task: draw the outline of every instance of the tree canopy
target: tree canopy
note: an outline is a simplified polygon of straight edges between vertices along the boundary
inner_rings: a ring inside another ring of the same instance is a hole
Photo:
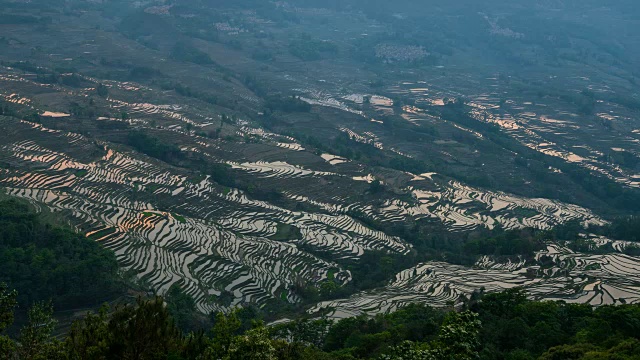
[[[489,295],[475,294],[462,309],[436,309],[423,305],[411,305],[392,313],[370,317],[362,316],[334,321],[326,319],[305,319],[269,326],[257,320],[247,327],[241,308],[227,314],[217,313],[213,327],[184,333],[177,325],[170,308],[161,297],[139,299],[136,303],[109,308],[106,304],[96,313],[90,313],[74,323],[68,333],[61,339],[51,336],[55,322],[52,318],[52,306],[48,303],[38,303],[29,311],[27,323],[15,340],[1,334],[11,322],[17,294],[0,284],[0,359],[219,359],[227,360],[360,359],[398,360],[501,359],[545,359],[564,360],[611,359],[629,360],[640,359],[640,305],[631,305],[592,307],[588,305],[531,300],[519,289]]]
[[[26,308],[35,302],[52,300],[57,309],[69,309],[74,307],[98,304],[122,290],[117,261],[114,254],[94,241],[69,229],[45,222],[41,215],[34,212],[28,204],[17,200],[0,201],[0,269],[0,281],[8,284],[10,288],[18,290],[17,301],[22,307]]]

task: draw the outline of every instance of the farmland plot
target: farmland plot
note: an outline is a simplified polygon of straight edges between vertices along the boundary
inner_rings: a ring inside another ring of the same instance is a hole
[[[290,289],[295,282],[317,283],[327,278],[329,273],[342,285],[351,280],[350,274],[335,263],[300,250],[297,245],[302,244],[334,254],[338,258],[357,258],[370,248],[405,254],[412,247],[400,239],[369,228],[345,214],[350,207],[366,211],[373,211],[387,221],[402,221],[409,216],[429,216],[439,218],[453,229],[457,227],[488,226],[499,222],[511,227],[524,226],[545,227],[562,219],[576,218],[586,222],[601,221],[586,209],[547,200],[521,199],[498,193],[484,193],[457,183],[445,184],[439,193],[413,189],[418,205],[410,205],[394,199],[379,209],[370,204],[323,203],[327,212],[321,213],[288,210],[264,201],[256,200],[237,189],[225,190],[207,177],[195,180],[181,170],[163,166],[153,160],[131,154],[107,143],[92,142],[80,135],[46,128],[39,124],[2,119],[3,128],[12,129],[3,135],[4,144],[0,150],[0,160],[11,165],[0,172],[0,183],[10,195],[21,197],[67,216],[77,228],[114,251],[123,267],[162,294],[174,283],[180,283],[197,301],[201,311],[222,309],[242,303],[263,304],[274,298],[295,302],[300,298]],[[329,176],[337,181],[353,182],[350,177],[334,173],[316,171],[282,162],[231,163],[236,170],[261,178],[296,181]],[[286,242],[266,239],[276,234],[279,223],[297,227],[303,237]],[[499,211],[523,206],[536,211],[538,215],[518,220],[510,219]],[[472,202],[480,204],[484,212],[495,213],[493,217],[470,212],[457,206]],[[296,194],[287,195],[299,201],[320,204],[316,200]],[[219,300],[226,295],[234,299],[223,304]]]
[[[442,307],[458,304],[475,291],[498,292],[517,287],[523,287],[531,298],[542,300],[562,300],[570,302],[598,305],[640,303],[640,258],[617,253],[595,255],[575,252],[559,244],[548,244],[547,249],[537,252],[534,262],[517,261],[497,262],[488,257],[483,257],[472,267],[468,267],[439,262],[424,263],[396,274],[396,278],[383,288],[359,293],[347,299],[323,302],[308,310],[312,314],[324,314],[335,319],[366,314],[372,315],[377,313],[390,312],[411,303],[423,303],[431,306]],[[540,266],[543,262],[550,265]]]

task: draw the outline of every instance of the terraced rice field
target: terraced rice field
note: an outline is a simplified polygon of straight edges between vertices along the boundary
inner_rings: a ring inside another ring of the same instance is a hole
[[[574,219],[586,226],[606,223],[587,208],[551,199],[525,197],[542,194],[571,200],[605,213],[619,209],[562,172],[578,166],[632,188],[640,188],[640,134],[634,110],[608,95],[627,88],[623,73],[585,77],[545,76],[541,89],[559,90],[532,96],[538,83],[510,74],[509,60],[495,67],[485,65],[469,68],[454,54],[407,66],[360,65],[362,45],[387,36],[394,26],[354,14],[329,11],[319,15],[346,31],[321,28],[311,36],[339,46],[336,54],[321,54],[319,62],[297,60],[289,45],[289,29],[305,34],[313,13],[326,10],[296,8],[303,21],[285,31],[272,20],[230,9],[219,14],[227,19],[213,24],[222,40],[209,42],[206,33],[190,42],[190,27],[169,29],[212,60],[210,64],[179,60],[170,49],[176,44],[171,35],[134,35],[98,29],[113,29],[113,19],[90,25],[84,21],[102,21],[98,13],[65,11],[65,22],[96,35],[91,42],[54,22],[46,25],[64,51],[38,40],[29,28],[14,30],[4,39],[0,80],[0,100],[9,106],[1,113],[33,120],[42,124],[0,117],[0,191],[60,214],[79,231],[115,252],[122,269],[161,294],[178,283],[195,299],[201,312],[224,310],[247,303],[263,306],[301,301],[295,289],[333,278],[339,286],[354,280],[343,264],[355,262],[371,249],[400,255],[412,252],[412,245],[380,229],[396,229],[408,222],[461,233],[479,228],[549,228]],[[315,305],[308,313],[337,318],[390,311],[415,301],[444,307],[477,290],[498,291],[520,285],[537,299],[559,299],[596,305],[640,302],[640,260],[623,254],[628,242],[593,237],[594,247],[611,250],[604,254],[575,253],[561,244],[551,244],[532,261],[501,262],[484,256],[472,268],[431,261],[400,272],[384,287]],[[139,130],[160,145],[170,144],[178,159],[148,157],[126,145],[131,130]],[[295,96],[313,106],[306,113],[266,107],[272,95]],[[463,98],[472,118],[440,119],[440,111],[450,100]],[[571,97],[586,90],[599,95],[592,115],[580,115]],[[267,61],[249,53],[257,40],[248,33],[267,35],[259,43],[277,54]],[[146,9],[182,25],[186,18],[160,5]],[[371,44],[374,50],[399,50],[392,44]],[[137,79],[146,84],[93,78],[82,73],[113,79]],[[492,35],[505,35],[505,30],[490,21]],[[551,73],[565,70],[561,64],[543,67]],[[425,48],[409,49],[424,57]],[[55,81],[42,80],[50,70]],[[539,169],[528,166],[532,161],[543,164]],[[568,188],[553,188],[563,180]],[[12,61],[27,58],[34,64]],[[57,74],[67,68],[75,74]],[[535,156],[530,150],[553,157]]]
[[[295,244],[271,241],[265,238],[276,233],[277,221],[299,227],[303,235],[302,242],[331,249],[346,256],[357,256],[370,247],[403,252],[409,247],[401,241],[364,227],[347,216],[293,212],[250,199],[238,190],[226,192],[206,179],[192,183],[185,175],[164,170],[149,160],[138,159],[103,144],[95,144],[78,135],[47,129],[39,125],[25,122],[10,125],[6,120],[2,125],[15,130],[4,140],[12,139],[0,151],[2,161],[16,166],[21,170],[1,169],[0,183],[10,195],[24,198],[68,215],[80,229],[114,251],[125,268],[131,270],[161,293],[175,282],[182,283],[197,300],[203,311],[217,308],[209,297],[231,292],[235,299],[231,306],[241,302],[264,303],[269,297],[286,298],[292,302],[297,300],[288,287],[299,278],[313,282],[321,281],[331,271],[339,281],[348,282],[351,276],[334,264],[298,250]],[[92,161],[74,158],[72,154],[86,154],[101,153]],[[64,149],[64,153],[51,150],[47,146]]]
[[[406,254],[411,246],[400,239],[370,228],[346,215],[350,210],[358,210],[384,221],[403,221],[410,217],[436,217],[456,230],[501,223],[507,227],[528,226],[546,227],[566,219],[579,219],[587,223],[598,223],[602,221],[585,209],[544,199],[522,199],[505,194],[484,192],[456,183],[437,183],[435,174],[405,175],[415,199],[414,204],[390,199],[381,207],[365,203],[345,203],[345,199],[330,192],[311,192],[309,183],[330,181],[350,189],[360,176],[366,179],[374,175],[319,170],[279,161],[242,162],[226,160],[237,172],[261,181],[276,181],[292,184],[286,198],[320,207],[324,212],[293,211],[252,198],[240,190],[222,187],[207,178],[195,178],[184,171],[133,153],[120,146],[90,140],[81,135],[47,128],[38,124],[2,118],[0,125],[8,131],[1,135],[0,162],[8,165],[0,170],[0,185],[11,195],[23,198],[67,216],[77,228],[114,251],[123,267],[161,293],[175,283],[181,283],[197,301],[202,311],[223,309],[242,303],[263,304],[271,299],[286,299],[292,303],[299,300],[291,289],[293,284],[300,281],[315,283],[327,278],[330,271],[341,284],[350,281],[352,275],[335,263],[300,250],[301,244],[345,258],[356,259],[369,248]],[[302,238],[284,242],[269,240],[277,232],[278,224],[287,224],[299,228]],[[293,152],[317,158],[318,166],[335,168],[349,165],[339,157],[310,155],[301,150]],[[193,143],[183,148],[204,153],[220,150],[193,137]],[[531,209],[531,215],[521,218],[509,217],[508,213],[517,208]],[[218,300],[232,294],[233,301],[222,304]],[[275,143],[272,148],[288,152]]]
[[[298,144],[294,138],[266,131],[242,119],[235,119],[235,125],[224,124],[237,136],[258,140],[250,143],[221,142],[196,135],[197,131],[223,127],[222,117],[189,106],[161,105],[110,96],[106,100],[111,110],[129,114],[128,119],[101,117],[94,121],[123,121],[133,127],[153,128],[156,134],[180,139],[180,151],[198,154],[213,162],[228,165],[234,176],[268,188],[276,183],[286,201],[304,206],[283,206],[255,199],[242,190],[221,186],[208,177],[143,156],[122,145],[91,139],[80,134],[48,128],[40,124],[0,117],[0,127],[7,130],[0,135],[0,185],[7,193],[64,215],[78,229],[115,252],[124,269],[161,294],[176,282],[194,297],[201,311],[222,310],[244,303],[265,304],[275,299],[298,302],[293,284],[315,284],[332,276],[340,285],[351,281],[351,274],[337,264],[335,259],[357,260],[366,250],[380,250],[402,254],[409,252],[412,247],[401,239],[371,228],[348,215],[357,212],[382,223],[404,222],[410,219],[430,219],[442,222],[453,232],[500,225],[508,229],[528,226],[546,228],[574,219],[586,224],[604,224],[603,220],[587,209],[553,200],[527,198],[496,191],[487,191],[445,178],[436,173],[415,174],[370,168],[351,160],[328,153],[318,155]],[[481,276],[478,269],[463,269],[442,263],[420,266],[398,274],[396,282],[381,291],[386,295],[358,294],[364,312],[385,311],[417,299],[447,301],[473,289],[468,283]],[[409,154],[384,145],[375,131],[348,126],[337,127],[354,140],[409,158]],[[52,116],[54,121],[66,121],[61,110],[43,108],[16,93],[2,95],[6,100]],[[393,192],[369,198],[361,196],[374,180],[391,184],[407,196],[395,197]],[[153,90],[134,83],[106,82],[108,88],[137,96]],[[505,277],[499,287],[526,281],[513,270],[491,268],[488,276]],[[314,102],[364,115],[327,95],[310,92]],[[353,313],[348,300],[319,304],[315,311],[336,305],[336,317]],[[272,240],[284,224],[299,229],[300,238],[280,241]],[[439,284],[457,274],[456,289],[427,285],[434,272],[438,268]],[[44,85],[14,75],[3,75],[0,81],[40,88]],[[86,96],[86,89],[68,93],[56,86],[44,86],[49,91],[75,96]],[[388,110],[391,99],[375,96],[375,106]],[[604,295],[603,285],[593,283],[594,291]],[[426,115],[412,108],[416,119]],[[478,138],[483,136],[461,127]],[[330,259],[315,254],[332,254]],[[302,249],[314,249],[313,254]]]
[[[467,186],[455,181],[451,181],[437,190],[423,190],[417,187],[412,187],[413,197],[417,200],[417,204],[410,204],[397,200],[387,202],[380,210],[384,213],[402,217],[407,215],[417,218],[427,217],[436,218],[449,225],[452,230],[467,230],[481,225],[492,228],[498,224],[507,229],[530,227],[545,229],[566,221],[577,219],[582,221],[584,225],[603,225],[604,221],[589,211],[581,207],[547,199],[529,199],[498,192],[484,191]],[[517,209],[530,211],[518,216]],[[427,179],[417,177],[418,181]]]
[[[624,152],[638,156],[640,139],[629,114],[618,114],[619,107],[602,101],[598,106],[608,110],[597,114],[604,122],[610,122],[616,131],[597,130],[593,123],[584,123],[580,115],[567,111],[557,110],[519,98],[504,100],[504,94],[497,91],[486,93],[466,95],[439,83],[447,80],[435,78],[430,83],[405,81],[387,89],[390,93],[411,97],[417,106],[405,106],[396,114],[417,125],[432,122],[449,125],[472,135],[479,139],[483,139],[483,134],[465,127],[433,116],[425,112],[420,106],[444,106],[444,99],[468,98],[467,104],[472,108],[471,115],[476,121],[497,125],[508,135],[523,145],[540,153],[558,158],[586,169],[597,175],[604,176],[626,186],[636,188],[640,187],[640,176],[635,169],[625,167],[607,160],[610,153]],[[309,94],[310,98],[305,98],[309,103],[335,108],[357,114],[368,120],[371,115],[352,108],[341,99],[360,107],[368,97],[377,114],[384,115],[394,114],[397,110],[391,108],[392,100],[381,96],[362,94],[334,95],[318,90],[300,89],[301,93]],[[402,149],[389,147],[379,136],[379,131],[360,131],[356,128],[343,127],[339,129],[353,140],[380,148],[410,158],[414,157],[409,152]],[[607,92],[586,82],[584,86],[595,91]],[[457,79],[462,88],[469,79]],[[442,150],[442,155],[455,159],[453,155]],[[497,78],[488,78],[488,82],[497,82]],[[498,84],[489,86],[499,88]]]
[[[574,252],[567,248],[557,244],[549,244],[547,249],[537,253],[535,262],[497,262],[487,257],[481,258],[472,268],[440,262],[425,263],[401,272],[385,288],[359,293],[347,299],[322,302],[309,310],[309,314],[324,314],[333,318],[341,318],[367,314],[371,315],[383,312],[389,312],[411,303],[422,303],[437,307],[451,306],[458,303],[475,291],[497,292],[516,287],[523,287],[532,299],[558,300],[595,305],[630,303],[640,303],[640,259],[619,253],[595,255]]]
[[[600,174],[629,187],[640,187],[639,177],[633,169],[624,168],[606,160],[606,155],[615,148],[635,154],[640,154],[638,144],[640,140],[632,130],[633,118],[624,113],[617,113],[621,110],[614,104],[602,102],[597,106],[607,110],[597,114],[603,121],[611,123],[616,128],[615,132],[599,130],[592,123],[583,121],[585,116],[567,111],[558,110],[534,103],[530,100],[515,97],[505,100],[505,93],[495,92],[467,95],[468,103],[473,109],[470,114],[478,121],[497,125],[505,132],[523,145],[541,153],[560,158],[567,162],[576,164],[595,173]],[[445,87],[435,85],[436,81],[427,88],[424,82],[413,83],[409,81],[393,87],[392,92],[413,97],[417,105],[443,105],[442,99],[459,97],[461,94]],[[424,121],[428,116],[415,107],[405,107],[402,116],[408,120],[417,123]],[[569,86],[588,88],[596,92],[607,92],[589,83],[588,79],[572,79]],[[499,88],[497,78],[488,78],[487,81],[496,83],[488,86]]]

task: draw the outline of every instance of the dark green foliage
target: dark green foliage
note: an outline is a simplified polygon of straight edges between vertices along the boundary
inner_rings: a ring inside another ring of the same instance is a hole
[[[49,303],[37,303],[28,310],[28,323],[20,331],[18,353],[20,359],[47,359],[56,357],[55,353],[59,352],[60,344],[52,338],[53,331],[57,322],[53,318],[53,306]]]
[[[101,359],[102,354],[106,353],[109,347],[108,339],[110,334],[107,326],[108,322],[107,312],[109,308],[102,306],[97,314],[89,313],[80,321],[76,321],[72,326],[65,341],[69,357],[73,359],[89,359],[90,356],[97,359]]]
[[[0,283],[0,334],[12,324],[14,319],[13,312],[14,309],[17,305],[17,290],[8,291],[8,286],[4,283]]]
[[[161,76],[162,74],[161,72],[155,69],[145,66],[136,66],[131,68],[128,74],[128,80],[138,81],[142,81],[151,79],[155,77]]]
[[[269,336],[268,330],[264,327],[260,326],[247,331],[243,336],[235,336],[230,346],[224,359],[235,360],[276,360],[276,351]]]
[[[77,88],[83,86],[84,82],[82,78],[75,74],[71,74],[71,75],[62,76],[61,79],[61,83],[66,86]]]
[[[12,340],[3,334],[6,329],[13,324],[14,318],[14,309],[17,305],[17,292],[14,290],[9,292],[6,284],[0,282],[0,360],[4,360],[9,358],[8,354],[14,353],[15,349],[15,345]]]
[[[173,284],[165,295],[165,302],[167,303],[167,307],[170,313],[179,329],[186,333],[196,331],[202,324],[198,319],[195,300],[182,289],[178,284]]]
[[[95,123],[97,128],[103,130],[125,130],[129,128],[129,124],[127,122],[121,121],[104,120],[100,120]]]
[[[464,246],[465,251],[470,254],[503,256],[508,255],[522,255],[529,256],[533,255],[534,251],[542,249],[544,245],[542,232],[531,229],[524,229],[520,230],[512,230],[503,232],[499,231],[495,231],[495,236],[484,237],[468,241]]]
[[[437,335],[444,316],[442,312],[423,305],[411,305],[394,313],[387,315],[379,315],[374,318],[359,317],[344,319],[330,327],[325,339],[323,349],[329,352],[337,351],[350,348],[352,354],[358,357],[372,358],[390,346],[400,343],[405,340],[416,342],[427,342],[435,339]]]
[[[119,292],[121,288],[118,272],[118,265],[113,254],[95,242],[69,230],[47,224],[24,203],[14,200],[0,201],[0,267],[0,282],[6,282],[12,288],[18,289],[18,302],[26,307],[33,302],[52,299],[57,308],[63,309],[92,304],[102,301]]]
[[[509,354],[520,354],[521,358],[536,358],[542,355],[546,359],[581,359],[584,354],[591,351],[607,351],[629,340],[637,341],[639,334],[640,309],[637,305],[627,306],[605,306],[594,309],[588,305],[556,303],[552,302],[539,302],[528,300],[522,290],[510,290],[503,293],[486,295],[477,303],[470,307],[478,312],[483,325],[482,340],[484,348],[481,358],[488,359],[504,358]],[[575,353],[573,358],[568,353]],[[619,357],[624,360],[629,357]]]
[[[3,100],[0,100],[0,115],[5,116],[17,116],[17,112],[14,106],[10,103]]]
[[[361,212],[349,210],[348,215],[372,228],[403,239],[414,245],[416,252],[396,258],[388,254],[383,256],[392,258],[398,261],[399,270],[406,269],[422,261],[447,258],[447,262],[458,264],[472,265],[480,255],[511,256],[522,256],[526,258],[531,258],[536,250],[544,249],[544,240],[553,239],[561,239],[554,234],[556,230],[544,231],[531,228],[508,230],[498,227],[491,230],[484,228],[476,228],[473,232],[453,233],[441,224],[428,221],[423,221],[399,223],[392,225],[381,223]],[[355,267],[362,267],[366,264],[374,264],[366,266],[375,266],[376,261],[369,261],[367,252]],[[367,274],[377,274],[376,269],[368,269],[361,274],[370,278]],[[578,222],[577,227],[585,232]],[[355,275],[359,273],[357,269],[353,269]],[[563,240],[573,240],[575,237],[571,237]]]
[[[196,64],[205,65],[213,64],[213,62],[209,55],[203,52],[192,45],[187,43],[182,42],[178,42],[173,48],[171,52],[171,57],[176,60],[180,61],[191,62]]]
[[[89,314],[84,320],[74,323],[65,341],[66,353],[75,359],[167,359],[168,354],[178,354],[183,344],[184,339],[174,322],[161,297],[146,301],[138,300],[137,306],[123,306],[116,308],[111,315],[107,316],[108,308],[103,308],[97,315]]]
[[[583,115],[592,115],[594,112],[596,104],[596,100],[595,95],[592,91],[588,90],[583,90],[581,93],[582,96],[576,101],[578,108],[578,112]]]
[[[157,298],[150,301],[139,301],[137,307],[127,306],[120,309],[113,314],[108,324],[109,357],[126,359],[130,358],[149,359],[162,359],[169,353],[176,350],[180,346],[181,335],[162,299]]]
[[[257,187],[253,185],[249,184],[248,186],[238,186],[248,192],[250,196],[256,199],[269,202],[277,202],[283,199],[283,196],[281,192],[274,188],[262,187]]]
[[[145,37],[151,37],[156,36],[160,37],[167,36],[171,36],[175,35],[174,28],[166,19],[161,16],[151,14],[141,11],[130,14],[123,18],[119,27],[119,30],[130,37],[136,39],[141,39]]]
[[[196,91],[191,88],[180,83],[174,82],[162,82],[160,85],[163,90],[174,90],[178,94],[182,96],[198,99],[200,100],[214,105],[218,103],[218,97],[215,95],[209,93]]]
[[[369,188],[369,193],[373,194],[377,194],[383,191],[384,189],[384,187],[380,181],[381,180],[377,180],[377,179],[370,183]]]
[[[608,226],[604,228],[602,232],[607,236],[617,240],[640,241],[640,217],[636,216],[629,216],[631,217],[621,218],[614,221]]]
[[[230,166],[226,164],[216,164],[208,164],[205,172],[211,176],[212,180],[216,182],[221,185],[232,187],[236,186],[236,181]]]
[[[238,335],[241,325],[236,312],[233,312],[227,316],[221,313],[216,314],[214,325],[211,331],[215,341],[213,341],[207,350],[208,355],[212,355],[220,359],[224,354],[228,352],[234,337]]]
[[[465,311],[460,313],[453,311],[447,314],[442,324],[437,342],[432,347],[432,351],[436,358],[468,360],[477,359],[478,355],[477,350],[480,348],[479,335],[481,328],[481,323],[478,318],[478,314],[469,311]]]
[[[611,162],[630,168],[636,168],[640,163],[640,159],[630,152],[626,151],[614,151],[610,153],[600,157],[601,160]]]
[[[632,95],[622,94],[617,94],[613,96],[608,100],[634,110],[640,110],[640,96],[637,94]]]
[[[251,75],[247,75],[243,78],[242,79],[242,83],[249,89],[259,96],[262,97],[266,96],[267,92],[268,92],[266,87],[264,83],[260,82],[255,76]]]
[[[147,155],[163,161],[169,162],[181,159],[183,155],[179,148],[172,144],[163,143],[160,139],[150,136],[140,131],[133,131],[128,134],[127,139],[127,144],[139,151]]]
[[[303,101],[298,98],[293,96],[287,97],[274,96],[267,99],[265,106],[270,112],[277,111],[281,111],[286,113],[299,112],[311,112],[311,105]]]
[[[14,341],[8,337],[4,336],[0,336],[0,360],[64,360],[68,359],[66,350],[63,344],[52,336],[53,331],[57,322],[53,318],[53,308],[50,303],[37,303],[28,310],[27,317],[27,323],[22,328],[18,337],[18,341]],[[0,309],[0,318],[12,317],[12,309]],[[0,299],[4,294],[0,293]]]
[[[108,87],[101,83],[99,83],[96,88],[96,92],[99,96],[103,97],[107,97],[109,93]]]
[[[607,237],[616,240],[623,240],[635,242],[640,242],[640,217],[636,216],[614,218],[608,225],[596,227],[591,227],[587,230],[591,233]],[[568,241],[569,246],[575,250],[586,252],[598,251],[590,239],[586,239],[579,234],[584,234],[584,229],[578,221],[571,221],[561,225],[557,226],[546,232],[547,238],[556,241]],[[628,254],[634,256],[639,253],[640,247],[629,246],[625,251]]]
[[[41,18],[33,16],[22,15],[8,14],[0,14],[0,25],[30,25],[32,26],[36,24],[45,24],[51,22],[51,18]]]
[[[166,306],[162,298],[138,300],[137,305],[119,306],[111,311],[105,306],[96,314],[89,313],[83,320],[75,322],[61,343],[50,336],[53,324],[51,306],[44,304],[35,305],[29,312],[29,323],[22,329],[19,344],[6,337],[0,337],[1,360],[5,354],[17,354],[19,359],[265,359],[381,359],[388,360],[409,359],[414,360],[483,359],[606,359],[637,360],[640,348],[640,305],[604,306],[595,309],[587,305],[531,301],[519,288],[505,292],[482,296],[474,295],[464,311],[444,311],[417,304],[406,306],[393,313],[377,315],[371,318],[361,316],[337,321],[303,319],[267,328],[259,320],[259,310],[249,308],[236,310],[227,315],[217,313],[210,333],[194,332],[184,335],[174,323],[175,306],[191,306],[192,302],[172,290]],[[3,289],[0,293],[0,319],[12,319],[14,295]]]
[[[92,104],[87,102],[80,103],[74,101],[69,104],[69,110],[68,108],[70,114],[76,117],[93,118],[96,116],[96,108]]]
[[[265,49],[260,48],[253,51],[252,56],[253,59],[259,61],[269,61],[273,59],[273,53],[266,49]]]
[[[287,340],[307,345],[312,345],[318,347],[322,346],[332,324],[331,320],[321,319],[317,320],[301,319],[300,320],[277,325],[271,328],[271,333],[274,338]]]
[[[389,274],[395,274],[400,271],[408,268],[414,265],[416,261],[415,254],[399,255],[401,254],[391,254],[384,251],[367,251],[362,255],[357,263],[348,266],[353,276],[353,286],[357,289],[368,289],[383,285],[389,278]]]
[[[269,238],[277,241],[283,241],[298,240],[302,239],[302,234],[299,228],[293,225],[286,224],[282,223],[277,223],[277,230],[275,234]]]
[[[324,54],[334,55],[338,52],[338,48],[333,42],[319,40],[311,38],[311,36],[307,34],[302,34],[297,39],[293,40],[289,43],[289,50],[291,54],[305,61],[321,60]]]

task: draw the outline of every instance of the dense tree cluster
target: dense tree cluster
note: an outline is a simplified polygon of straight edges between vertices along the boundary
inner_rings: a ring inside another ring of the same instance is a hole
[[[213,64],[213,62],[209,55],[202,51],[198,49],[194,46],[188,43],[182,42],[178,42],[173,48],[171,52],[171,57],[174,59],[179,61],[190,62],[197,64],[204,65]]]
[[[600,232],[612,238],[617,240],[640,241],[640,216],[631,216],[618,219],[614,221],[609,225],[603,228]]]
[[[52,299],[57,308],[70,308],[100,303],[121,290],[121,282],[118,273],[118,265],[113,253],[103,248],[97,243],[68,229],[50,225],[31,210],[28,204],[15,200],[0,201],[0,282],[5,282],[12,288],[17,290],[19,303],[26,306],[34,302]]]
[[[289,48],[290,53],[304,61],[322,60],[323,54],[328,54],[335,55],[338,51],[338,47],[333,43],[328,41],[324,41],[312,38],[309,34],[303,34],[290,41]]]
[[[168,144],[155,137],[146,134],[140,131],[131,131],[127,137],[127,144],[139,151],[147,155],[161,160],[166,162],[170,162],[183,157],[182,153],[178,147],[172,144]]]
[[[640,359],[640,305],[605,306],[594,308],[587,304],[569,304],[558,302],[541,302],[528,300],[521,290],[511,290],[506,292],[487,295],[469,307],[479,314],[483,327],[481,338],[482,347],[481,359]]]
[[[323,319],[304,319],[267,327],[260,321],[251,322],[237,310],[227,314],[217,313],[211,329],[182,332],[174,320],[172,306],[159,297],[146,300],[139,299],[137,304],[110,308],[104,305],[98,313],[90,313],[74,323],[64,338],[54,338],[51,334],[55,324],[50,303],[37,303],[29,312],[28,321],[15,339],[1,334],[12,323],[17,294],[2,284],[0,291],[0,358],[5,359],[216,359],[292,360],[296,359],[345,360],[368,359],[391,360],[507,359],[580,360],[594,359],[631,360],[640,358],[640,305],[604,306],[595,309],[588,305],[528,300],[523,292],[517,289],[489,295],[475,294],[465,302],[463,309],[445,311],[422,305],[410,305],[393,313],[369,317],[363,316],[334,321]]]
[[[311,112],[311,105],[303,101],[296,97],[291,96],[291,97],[272,96],[266,100],[265,106],[267,111],[266,113],[271,113],[275,111],[280,111],[288,113],[295,112]]]

